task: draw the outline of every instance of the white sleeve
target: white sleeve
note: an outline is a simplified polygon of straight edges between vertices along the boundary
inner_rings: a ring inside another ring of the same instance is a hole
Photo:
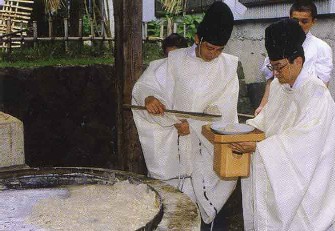
[[[263,64],[261,68],[261,73],[266,80],[268,80],[272,78],[273,76],[273,72],[268,69],[267,66],[268,64],[269,66],[270,62],[269,57],[266,57]]]
[[[326,43],[322,41],[324,43],[320,43],[317,50],[317,58],[315,64],[315,70],[317,75],[323,82],[328,83],[330,80],[333,67],[332,50],[330,46]]]
[[[142,75],[139,80],[135,84],[132,93],[132,103],[136,105],[143,106],[145,105],[145,98],[149,96],[153,96],[159,100],[168,108],[169,104],[168,100],[166,96],[166,91],[162,85],[161,86],[155,72],[155,70],[167,60],[162,60],[162,62],[159,60],[151,63],[144,73]],[[133,110],[133,113],[137,113],[141,118],[146,120],[151,123],[156,123],[162,126],[171,126],[180,121],[173,115],[168,115],[162,116],[152,115],[145,111]]]

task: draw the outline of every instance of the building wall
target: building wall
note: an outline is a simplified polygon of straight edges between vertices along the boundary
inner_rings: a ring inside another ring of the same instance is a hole
[[[266,51],[264,45],[264,36],[265,28],[277,19],[270,19],[266,20],[250,20],[238,21],[234,27],[232,36],[225,49],[225,52],[238,56],[242,64],[245,76],[245,80],[247,84],[265,81],[264,77],[261,76],[260,69],[266,55]],[[333,48],[333,57],[335,57],[335,17],[334,15],[324,15],[317,20],[317,24],[311,30],[313,34],[327,42]],[[334,99],[335,97],[335,71],[333,70],[332,78],[330,82],[330,90]],[[335,58],[333,60],[335,66]]]

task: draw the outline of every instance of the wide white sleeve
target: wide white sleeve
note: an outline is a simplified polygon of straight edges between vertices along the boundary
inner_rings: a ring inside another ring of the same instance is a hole
[[[317,75],[323,82],[328,83],[330,80],[333,67],[332,49],[331,48],[328,44],[322,41],[324,43],[320,43],[317,50],[317,58],[315,64],[315,70]]]
[[[145,99],[149,96],[154,96],[160,100],[164,104],[166,100],[163,94],[163,90],[156,78],[155,73],[156,69],[160,67],[159,66],[164,64],[165,60],[158,60],[149,64],[149,67],[145,70],[141,76],[135,84],[132,91],[132,96],[133,100],[138,104],[136,105],[140,105],[144,106],[145,104]]]
[[[149,96],[154,96],[159,100],[168,108],[170,103],[169,102],[166,95],[167,89],[159,83],[157,77],[156,79],[155,73],[156,69],[160,66],[165,64],[166,60],[165,58],[164,60],[160,60],[152,62],[139,79],[135,84],[132,93],[132,103],[136,105],[143,106],[145,105],[145,98]],[[152,115],[147,112],[148,111],[133,110],[133,113],[137,113],[141,118],[146,120],[151,123],[157,123],[162,126],[171,126],[180,121],[173,115],[169,115],[165,114],[164,116],[156,115]]]
[[[328,154],[324,151],[326,146],[330,144],[334,148],[334,140],[327,144],[329,130],[334,128],[333,114],[334,108],[330,99],[325,96],[327,92],[322,93],[318,92],[311,97],[311,101],[300,114],[294,126],[287,128],[275,135],[268,137],[264,140],[258,143],[256,151],[254,155],[257,155],[263,164],[270,184],[271,191],[273,192],[272,211],[283,226],[281,230],[287,230],[296,214],[305,196],[306,191],[309,190],[310,185],[313,178],[317,174],[326,174],[327,168],[318,166]],[[317,193],[322,193],[322,189]]]

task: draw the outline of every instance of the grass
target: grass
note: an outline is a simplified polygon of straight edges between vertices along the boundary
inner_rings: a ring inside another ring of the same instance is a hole
[[[75,58],[71,59],[65,58],[54,58],[43,60],[45,59],[39,59],[32,61],[26,61],[22,60],[13,62],[0,62],[0,68],[10,67],[19,68],[39,67],[44,66],[74,66],[83,65],[104,64],[110,64],[114,63],[114,59],[112,58],[97,57],[93,58],[83,58],[85,57],[80,58]]]

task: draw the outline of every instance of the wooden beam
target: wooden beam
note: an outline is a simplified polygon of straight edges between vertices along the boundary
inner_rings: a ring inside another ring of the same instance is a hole
[[[136,127],[135,127],[131,111],[128,110],[124,111],[122,107],[123,104],[130,104],[131,100],[131,94],[133,86],[142,73],[143,64],[142,55],[142,10],[143,0],[113,0],[114,8],[115,32],[115,60],[116,76],[118,79],[118,86],[117,131],[119,164],[123,170],[144,174],[146,171],[144,160],[138,138]]]

